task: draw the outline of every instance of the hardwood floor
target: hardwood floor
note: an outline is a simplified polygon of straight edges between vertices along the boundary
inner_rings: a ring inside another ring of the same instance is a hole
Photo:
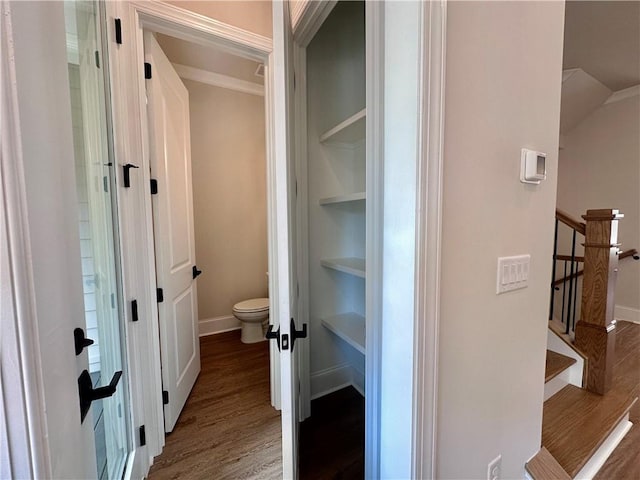
[[[627,322],[619,322],[617,326],[616,349],[616,360],[612,385],[612,391],[630,394],[636,397],[640,397],[640,325]],[[635,403],[630,412],[630,420],[634,425],[593,480],[640,480],[640,401]]]
[[[364,479],[365,402],[363,397],[352,387],[348,387],[315,400],[311,404],[311,417],[302,422],[300,429],[300,480],[335,480]]]
[[[149,474],[150,480],[173,479],[282,479],[281,460],[281,427],[280,414],[270,405],[268,342],[246,345],[241,343],[239,330],[201,338],[201,356],[202,370],[173,432],[166,437],[166,444],[162,454],[156,458]]]

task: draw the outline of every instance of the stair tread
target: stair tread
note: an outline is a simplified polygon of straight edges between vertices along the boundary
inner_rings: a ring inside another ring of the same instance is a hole
[[[538,453],[525,465],[526,470],[534,480],[571,480],[571,478],[553,456],[549,452],[545,447],[542,447]]]
[[[573,479],[621,420],[629,411],[637,399],[622,393],[613,391],[604,396],[598,395],[569,384],[544,403],[543,414],[542,444]]]
[[[546,358],[545,375],[545,382],[549,381],[577,362],[577,360],[573,358],[564,355],[553,351],[547,350]]]

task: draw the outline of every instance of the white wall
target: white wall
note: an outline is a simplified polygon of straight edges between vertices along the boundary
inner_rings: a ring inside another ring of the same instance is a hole
[[[559,155],[557,206],[579,219],[588,209],[617,208],[626,216],[619,223],[618,241],[622,243],[622,250],[640,247],[640,96],[635,96],[617,102],[602,105],[572,130],[564,135],[564,146]],[[637,311],[640,318],[640,263],[629,259],[620,262],[616,291],[616,304]]]
[[[449,2],[448,7],[445,117],[443,227],[437,456],[437,479],[486,479],[488,462],[502,454],[502,478],[523,478],[525,462],[540,449],[547,322],[556,191],[564,6],[563,2]],[[497,257],[531,254],[530,287],[497,296],[496,290]],[[547,152],[547,180],[537,187],[519,182],[520,150],[523,146]]]
[[[198,308],[200,320],[232,315],[232,308],[235,303],[251,298],[268,296],[267,259],[268,255],[267,238],[266,177],[265,116],[264,97],[185,80],[184,84],[189,91],[195,232],[197,265],[204,272],[198,279]]]
[[[271,38],[272,34],[272,2],[269,0],[225,0],[221,1],[183,0],[171,0],[166,2],[185,9],[258,34]]]

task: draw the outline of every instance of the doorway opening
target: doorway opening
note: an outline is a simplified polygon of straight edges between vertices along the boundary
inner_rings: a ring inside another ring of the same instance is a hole
[[[153,221],[164,410],[164,430],[182,438],[194,426],[199,429],[197,437],[190,436],[198,447],[187,452],[181,442],[181,468],[189,468],[201,453],[209,459],[218,455],[210,449],[225,450],[216,468],[233,463],[240,477],[262,467],[255,463],[260,456],[280,470],[280,415],[271,407],[275,385],[270,382],[269,347],[264,336],[269,321],[266,111],[264,88],[264,64],[167,35],[145,31],[144,39]],[[169,437],[166,449],[152,473],[172,464],[173,442]],[[258,456],[264,443],[274,446],[278,455]],[[225,435],[218,430],[220,424],[237,432],[236,436]],[[219,412],[234,411],[230,418],[216,418]],[[190,462],[184,462],[185,456],[192,457]]]

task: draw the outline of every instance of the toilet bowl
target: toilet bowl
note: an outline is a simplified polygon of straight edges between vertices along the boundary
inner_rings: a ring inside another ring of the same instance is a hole
[[[233,314],[241,323],[241,341],[244,343],[254,343],[265,340],[265,334],[268,323],[269,315],[269,298],[256,298],[240,302],[234,305],[232,310]]]

